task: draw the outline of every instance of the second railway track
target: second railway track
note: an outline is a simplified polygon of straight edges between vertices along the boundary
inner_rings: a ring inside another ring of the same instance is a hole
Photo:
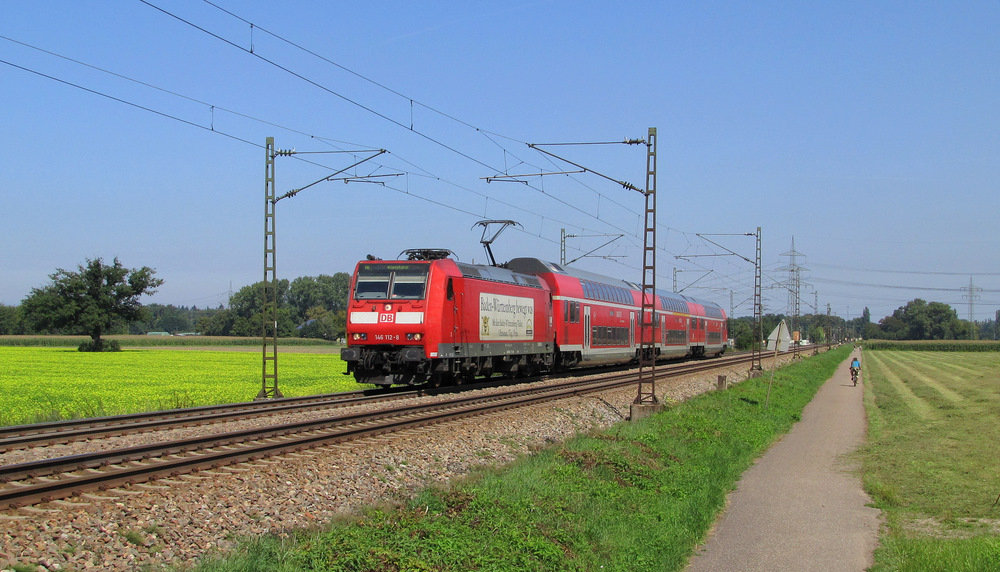
[[[0,466],[0,479],[7,482],[0,491],[0,507],[18,507],[70,497],[84,492],[137,483],[261,459],[270,456],[402,430],[592,392],[601,391],[634,383],[636,378],[634,373],[612,376],[598,380],[573,380],[544,385],[526,385],[494,395],[462,395],[434,403],[394,407],[374,412],[329,416],[308,421],[216,434],[176,441]],[[749,361],[750,357],[736,356],[723,361],[685,363],[679,367],[663,368],[663,377],[731,366]]]

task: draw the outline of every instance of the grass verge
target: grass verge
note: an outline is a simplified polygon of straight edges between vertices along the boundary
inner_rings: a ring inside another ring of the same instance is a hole
[[[768,409],[764,408],[768,377],[747,380],[726,391],[704,394],[642,421],[622,423],[606,431],[576,437],[501,468],[483,470],[448,488],[433,488],[400,505],[371,508],[356,517],[323,530],[301,531],[284,538],[267,537],[248,540],[229,559],[208,561],[199,566],[201,572],[321,570],[364,571],[387,570],[517,570],[681,570],[724,506],[725,497],[754,459],[799,419],[803,408],[851,351],[848,346],[795,363],[776,372]]]
[[[866,488],[885,517],[887,526],[875,555],[874,572],[979,571],[1000,569],[1000,474],[997,470],[996,445],[1000,438],[1000,378],[1000,353],[954,352],[865,351],[865,401],[869,419],[869,444],[860,451]]]

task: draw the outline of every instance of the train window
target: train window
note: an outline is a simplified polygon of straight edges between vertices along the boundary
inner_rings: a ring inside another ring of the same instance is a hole
[[[359,272],[355,290],[355,298],[359,300],[366,299],[388,299],[389,276],[379,277],[362,277]]]
[[[426,279],[426,276],[403,276],[397,275],[393,281],[392,294],[392,299],[423,299]]]
[[[424,299],[426,282],[429,271],[429,264],[363,264],[359,266],[357,274],[354,297],[358,300],[369,299]]]
[[[579,302],[572,302],[570,306],[570,322],[575,323],[579,323],[580,319],[579,306]]]

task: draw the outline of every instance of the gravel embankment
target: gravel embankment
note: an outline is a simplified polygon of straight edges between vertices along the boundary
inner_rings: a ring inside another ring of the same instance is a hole
[[[626,416],[636,391],[632,387],[372,438],[348,444],[328,446],[298,454],[288,454],[252,463],[75,498],[28,509],[0,511],[0,570],[12,569],[14,565],[37,565],[39,570],[136,570],[188,565],[207,554],[227,551],[242,536],[282,533],[290,529],[313,526],[366,505],[405,497],[430,484],[447,482],[477,466],[503,464],[544,445],[561,441],[578,432],[608,427]],[[197,427],[58,446],[61,454],[75,454],[99,448],[121,447],[157,440],[277,423],[280,418],[270,417],[217,426]],[[656,384],[660,399],[680,401],[716,387],[717,373],[692,375]],[[15,451],[0,455],[0,465],[34,459],[32,451]],[[726,372],[731,382],[746,378],[741,365]],[[322,416],[320,411],[295,417]]]

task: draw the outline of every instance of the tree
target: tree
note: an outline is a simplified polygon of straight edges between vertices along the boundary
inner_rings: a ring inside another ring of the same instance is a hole
[[[22,302],[22,309],[26,320],[38,330],[85,334],[90,336],[92,341],[89,345],[81,345],[81,350],[102,351],[104,347],[103,335],[116,326],[126,325],[131,322],[146,319],[146,314],[139,300],[142,295],[154,293],[164,280],[154,277],[156,271],[148,267],[136,269],[124,268],[116,256],[112,265],[105,265],[101,258],[87,259],[86,264],[78,266],[78,273],[59,269],[50,276],[52,283],[42,288],[34,288]]]
[[[0,335],[6,335],[19,334],[23,333],[23,318],[21,310],[19,306],[8,306],[0,303]]]
[[[334,313],[347,309],[347,297],[350,277],[348,273],[339,272],[332,276],[322,274],[316,277],[300,277],[293,280],[289,286],[288,295],[288,303],[292,306],[296,320],[302,321],[310,318],[307,314],[316,307],[320,307]]]
[[[262,335],[263,316],[265,304],[264,295],[264,282],[258,282],[248,286],[243,287],[232,296],[230,302],[230,307],[224,318],[227,322],[220,324],[227,335],[252,337]],[[291,314],[288,303],[289,280],[280,278],[275,284],[278,310],[277,315],[278,326],[277,331],[279,337],[291,337],[294,333],[295,322]]]

